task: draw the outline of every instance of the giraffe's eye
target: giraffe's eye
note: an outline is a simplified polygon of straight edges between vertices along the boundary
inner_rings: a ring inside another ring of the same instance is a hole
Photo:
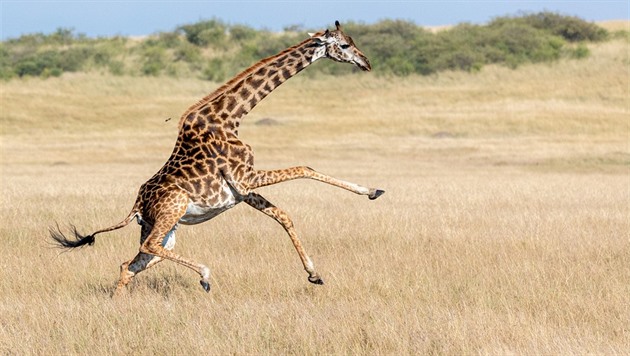
[[[350,45],[348,44],[341,44],[340,47],[345,50],[346,49],[350,47]]]

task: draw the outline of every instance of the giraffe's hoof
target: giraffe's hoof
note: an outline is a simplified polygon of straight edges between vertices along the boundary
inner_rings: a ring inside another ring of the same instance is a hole
[[[309,282],[313,283],[314,284],[320,285],[324,285],[324,281],[318,276],[309,277],[311,276],[308,277]]]
[[[206,292],[209,292],[210,290],[210,284],[209,282],[205,280],[201,280],[200,283],[203,288]]]
[[[383,190],[378,189],[374,189],[370,192],[369,197],[369,199],[372,200],[374,200],[381,196],[381,195],[385,193],[385,191]]]

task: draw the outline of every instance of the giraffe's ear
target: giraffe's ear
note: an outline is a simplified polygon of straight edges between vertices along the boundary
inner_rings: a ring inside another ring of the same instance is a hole
[[[320,36],[314,36],[314,34],[309,34],[314,43],[319,46],[323,45],[326,42],[324,38]]]
[[[318,33],[308,33],[310,37],[314,40],[314,42],[321,45],[327,43],[330,36],[330,32],[331,31],[327,30],[321,35],[316,34]]]

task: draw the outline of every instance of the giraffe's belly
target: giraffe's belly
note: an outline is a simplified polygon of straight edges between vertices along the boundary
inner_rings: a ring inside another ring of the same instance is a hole
[[[192,225],[202,223],[209,220],[213,218],[236,205],[236,202],[219,207],[210,207],[196,204],[192,202],[188,204],[188,206],[185,215],[180,218],[179,223],[186,225]]]
[[[191,200],[188,204],[186,212],[180,219],[179,223],[186,225],[192,225],[202,223],[211,219],[234,206],[242,201],[229,187],[226,183],[220,196],[220,201],[211,203],[209,202],[196,202]]]

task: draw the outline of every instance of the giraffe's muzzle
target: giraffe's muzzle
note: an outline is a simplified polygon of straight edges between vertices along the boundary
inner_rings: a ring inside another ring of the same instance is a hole
[[[371,65],[368,59],[364,56],[358,56],[353,60],[354,64],[364,71],[371,71]]]

